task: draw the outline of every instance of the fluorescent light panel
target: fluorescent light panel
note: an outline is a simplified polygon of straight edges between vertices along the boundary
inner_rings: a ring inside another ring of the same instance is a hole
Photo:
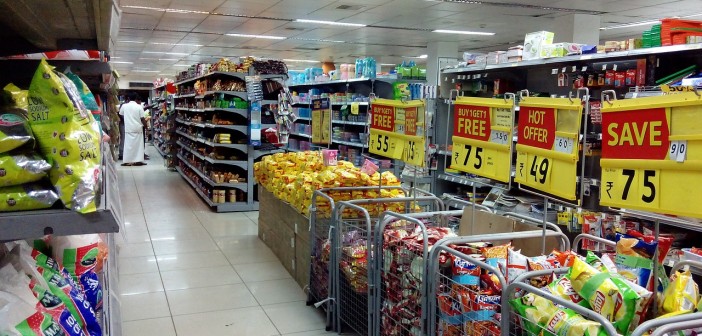
[[[334,25],[341,26],[363,27],[365,27],[368,25],[355,23],[350,23],[331,21],[316,20],[300,19],[296,19],[295,22],[307,23],[318,24]]]
[[[183,53],[169,52],[151,51],[144,51],[141,53],[150,54],[160,54],[173,55],[177,55],[184,56],[191,55],[188,53]]]
[[[115,64],[133,64],[133,62],[123,61],[110,61],[110,63]]]
[[[607,27],[603,27],[599,30],[604,30],[617,29],[633,27],[649,25],[653,25],[661,22],[658,20],[650,20],[648,21],[643,21],[624,24],[615,25]]]
[[[283,61],[288,62],[292,62],[309,63],[320,63],[320,61],[313,60],[295,59],[283,59]]]
[[[433,32],[438,33],[452,34],[473,35],[477,35],[490,36],[495,35],[495,33],[487,32],[466,31],[456,30],[448,30],[438,29],[433,31]]]
[[[132,70],[132,72],[147,73],[157,73],[161,71],[151,70]]]
[[[287,38],[285,37],[279,36],[259,35],[243,34],[229,33],[224,35],[234,37],[255,38],[265,39],[282,40]]]
[[[187,10],[181,9],[160,8],[158,7],[139,6],[129,5],[125,5],[121,7],[123,8],[127,8],[147,10],[157,11],[164,12],[172,13],[191,14],[211,14],[210,12],[204,11]]]

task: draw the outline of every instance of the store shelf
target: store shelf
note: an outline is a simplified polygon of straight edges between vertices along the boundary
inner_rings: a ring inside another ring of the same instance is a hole
[[[203,99],[206,97],[214,95],[222,94],[227,95],[236,96],[244,100],[248,100],[247,92],[245,91],[207,91],[202,95],[195,96],[196,99]]]
[[[660,214],[643,211],[634,210],[628,209],[620,209],[619,211],[622,215],[626,215],[630,216],[649,220],[654,221],[658,220],[662,224],[676,227],[698,232],[702,232],[702,223],[687,220],[682,218],[676,217],[672,217]]]
[[[227,72],[216,71],[206,74],[182,80],[174,83],[176,85],[180,85],[213,76],[226,76],[241,79],[239,80],[244,80],[245,76],[249,75],[248,73],[238,72]]]
[[[331,105],[334,106],[338,106],[351,105],[352,103],[356,103],[360,106],[368,106],[371,104],[368,102],[331,102]],[[291,104],[296,105],[310,105],[310,102],[294,102]]]
[[[283,149],[276,149],[274,150],[255,150],[253,156],[256,160],[257,159],[265,155],[270,155],[278,153],[283,153],[286,151]]]
[[[193,126],[201,128],[222,129],[228,129],[238,131],[245,134],[248,134],[248,126],[238,125],[218,125],[206,123],[200,123],[188,121],[176,118],[176,122],[186,125]]]
[[[401,175],[400,179],[404,182],[422,184],[430,184],[433,180],[434,179],[430,176],[426,176],[416,177],[416,178],[413,176]]]
[[[11,241],[25,239],[33,239],[50,234],[59,236],[98,233],[110,233],[119,232],[119,225],[117,220],[111,210],[99,210],[93,213],[86,214],[82,214],[66,209],[56,210],[22,211],[0,214],[0,241]]]
[[[252,211],[258,209],[258,204],[248,204],[243,202],[229,203],[215,203],[210,200],[199,187],[190,180],[184,173],[180,167],[176,167],[176,169],[179,173],[191,186],[204,201],[211,207],[215,207],[217,212],[244,211]]]
[[[687,44],[683,45],[679,45],[640,49],[626,51],[568,56],[544,59],[539,59],[517,62],[492,65],[473,65],[461,68],[445,69],[441,72],[445,74],[456,73],[467,73],[484,71],[489,70],[499,70],[517,68],[533,67],[551,64],[565,63],[577,61],[591,61],[595,60],[599,61],[636,56],[657,55],[665,53],[694,50],[698,50],[702,49],[702,44]]]
[[[438,174],[437,177],[439,179],[464,185],[468,186],[483,187],[488,187],[494,184],[488,179],[480,178],[476,178],[470,179],[466,177],[450,175],[451,174]]]
[[[332,120],[332,123],[335,124],[353,125],[364,126],[368,125],[368,122],[358,122],[339,120]]]
[[[309,117],[297,117],[296,121],[298,120],[307,121],[311,121],[311,118]]]
[[[359,142],[353,142],[340,140],[332,139],[332,143],[333,143],[350,146],[364,148],[368,148],[368,146]]]
[[[290,135],[303,137],[307,138],[311,138],[313,136],[306,134],[300,133],[296,133],[293,132],[289,133]]]
[[[248,145],[244,144],[225,144],[217,143],[205,140],[198,140],[198,142],[200,142],[206,145],[211,147],[224,148],[228,148],[235,149],[239,150],[243,152],[247,152],[248,150]]]
[[[187,151],[191,153],[197,157],[199,159],[203,161],[207,158],[195,150],[191,148],[185,144],[179,141],[177,141],[177,144]]]
[[[277,104],[279,103],[278,100],[262,100],[261,103],[262,105],[266,105]]]
[[[158,145],[156,145],[154,146],[159,154],[164,158],[165,158],[169,155],[171,154],[168,154],[162,150],[161,149]]]
[[[248,111],[247,109],[229,108],[205,108],[204,111],[208,112],[213,111],[217,111],[233,113],[238,114],[244,117],[248,117]]]
[[[212,164],[219,164],[237,166],[243,169],[247,169],[248,163],[247,161],[235,160],[221,160],[215,159],[208,157],[204,157],[204,160]]]
[[[248,183],[216,183],[208,176],[188,162],[187,160],[180,155],[176,156],[186,165],[192,170],[204,181],[209,185],[213,187],[224,187],[235,188],[247,192],[248,190]]]
[[[195,97],[197,95],[194,93],[189,93],[191,94],[176,95],[175,94],[174,99],[187,98]]]
[[[352,78],[354,79],[340,80],[332,80],[320,82],[312,82],[300,84],[287,85],[291,88],[297,87],[314,86],[327,85],[346,84],[364,82],[372,82],[374,81],[388,83],[394,83],[399,81],[413,83],[423,83],[427,80],[412,79],[384,78],[377,78],[373,79],[367,78]]]

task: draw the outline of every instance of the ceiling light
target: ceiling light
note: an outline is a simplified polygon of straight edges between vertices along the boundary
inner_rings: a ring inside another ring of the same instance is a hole
[[[159,45],[164,45],[183,46],[188,46],[199,47],[203,47],[204,45],[197,44],[179,43],[174,43],[156,42],[150,42],[150,44]]]
[[[112,61],[109,63],[116,64],[133,64],[133,62],[123,61]]]
[[[310,63],[320,63],[320,61],[313,60],[295,59],[283,59],[283,61],[289,62],[293,62]]]
[[[343,26],[364,27],[368,26],[364,24],[350,23],[331,21],[314,20],[300,19],[296,19],[295,22],[307,23],[320,24],[334,25]]]
[[[466,31],[456,30],[449,30],[437,29],[439,30],[435,30],[432,32],[439,33],[453,34],[474,35],[481,35],[490,36],[495,35],[495,33],[487,32]]]
[[[651,25],[656,24],[661,22],[658,20],[650,20],[648,21],[643,21],[631,23],[615,25],[607,27],[603,27],[599,29],[601,30],[606,30],[624,28],[640,26]]]
[[[397,66],[397,64],[383,63],[379,64],[382,66]]]
[[[126,6],[122,6],[122,8],[126,8],[139,9],[156,11],[173,13],[192,14],[211,14],[210,12],[202,11],[189,10],[179,9],[159,8],[159,7],[138,6],[128,5],[124,5]]]
[[[259,35],[241,34],[229,33],[224,35],[228,36],[235,37],[254,38],[267,39],[279,40],[286,39],[286,37],[276,36],[263,35]]]
[[[126,40],[121,40],[117,42],[120,43],[132,43],[141,44],[146,43],[142,41]]]
[[[175,64],[171,66],[180,67],[189,67],[192,65],[184,64]]]
[[[139,60],[158,60],[158,58],[139,58]]]
[[[151,70],[132,70],[132,72],[147,73],[157,73],[161,71]]]

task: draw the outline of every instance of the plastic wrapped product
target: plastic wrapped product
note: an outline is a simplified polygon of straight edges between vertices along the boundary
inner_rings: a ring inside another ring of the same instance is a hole
[[[80,95],[80,97],[84,104],[86,108],[90,111],[99,111],[99,107],[96,101],[94,96],[86,84],[82,80],[79,76],[72,72],[69,66],[64,72],[65,76],[73,82],[76,88]]]
[[[642,239],[625,235],[618,234],[617,238],[615,262],[619,273],[629,280],[641,286],[651,289],[653,285],[652,280],[653,260],[658,244],[657,242],[647,242]]]
[[[507,281],[511,283],[520,275],[527,272],[528,266],[528,258],[520,253],[520,251],[515,251],[509,248],[508,252],[508,256],[506,266],[506,272],[504,272],[507,276]]]
[[[98,277],[96,273],[92,271],[89,271],[79,276],[79,285],[83,288],[84,294],[86,298],[91,305],[94,311],[97,311],[101,309],[103,304],[103,296],[102,287]]]
[[[550,258],[546,256],[540,256],[536,257],[528,258],[529,271],[545,270],[549,269],[553,269],[557,268],[557,262],[555,258]],[[530,284],[538,288],[544,287],[550,283],[552,279],[552,276],[548,275],[538,277],[534,277],[530,279]]]
[[[689,270],[682,272],[678,272],[672,275],[670,283],[663,293],[662,298],[659,302],[659,313],[666,314],[682,311],[687,311],[691,312],[695,310],[695,306],[700,300],[700,295],[698,286],[693,279]]]
[[[0,155],[0,187],[25,184],[25,183],[34,182],[46,177],[46,173],[51,169],[51,165],[38,155],[34,154],[17,154],[13,155],[5,153]]]
[[[52,335],[61,336],[65,335],[60,326],[49,314],[38,311],[35,307],[16,296],[10,293],[0,291],[0,335],[17,336],[43,336]]]
[[[45,188],[40,184],[31,183],[23,185],[6,187],[0,188],[0,211],[4,212],[9,211],[32,210],[43,209],[50,208],[58,199],[57,194],[52,190]]]
[[[84,234],[86,235],[57,236],[52,238],[52,247],[54,259],[73,276],[77,277],[95,268],[98,261],[98,252],[99,254],[98,244],[100,239],[98,234]]]
[[[26,145],[29,148],[33,147],[34,143],[34,137],[31,129],[29,126],[25,110],[23,110],[16,108],[2,108],[0,111],[0,153],[4,153]]]
[[[548,285],[548,291],[556,296],[587,308],[591,308],[587,301],[582,298],[573,288],[570,281],[567,277],[563,276],[564,277],[557,278]]]
[[[545,324],[546,330],[558,336],[605,336],[606,334],[600,323],[588,320],[584,318],[573,310],[565,308],[556,310],[548,319]]]
[[[101,175],[100,168],[100,133],[99,128],[92,115],[86,108],[75,85],[64,75],[55,71],[46,61],[42,60],[31,82],[29,93],[29,122],[43,155],[49,160],[53,167],[50,172],[50,180],[58,192],[61,200],[67,208],[83,213],[96,212],[98,199]]]
[[[551,315],[557,311],[556,306],[550,301],[542,297],[536,295],[532,293],[528,293],[520,298],[514,299],[510,301],[510,304],[516,313],[520,318],[521,327],[530,335],[541,335],[542,330],[540,326],[544,325]]]

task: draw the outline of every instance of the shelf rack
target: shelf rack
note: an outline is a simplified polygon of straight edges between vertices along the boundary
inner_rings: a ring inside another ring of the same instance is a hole
[[[191,153],[198,160],[204,164],[218,167],[223,170],[233,170],[246,177],[247,183],[216,183],[179,154],[174,157],[182,162],[199,176],[203,182],[213,188],[236,189],[246,192],[246,202],[215,203],[197,186],[184,173],[180,166],[176,169],[187,182],[192,186],[207,205],[217,212],[244,211],[251,211],[258,210],[258,203],[254,198],[256,191],[254,186],[253,167],[254,162],[262,156],[278,152],[258,150],[248,144],[221,144],[205,138],[188,134],[179,129],[175,133],[180,139],[175,143],[181,151]],[[201,115],[205,113],[223,113],[230,114],[241,120],[250,121],[249,109],[212,107],[202,108],[176,107],[173,109],[181,115],[187,113],[186,116],[175,118],[176,127],[181,126],[197,127],[205,132],[234,132],[233,137],[243,137],[248,142],[250,125],[218,125],[207,122],[196,122],[188,121],[192,115]],[[207,91],[200,95],[193,93],[182,94],[173,96],[178,106],[197,106],[196,102],[210,99],[220,94],[237,97],[248,101],[247,91]],[[213,150],[236,150],[246,155],[246,159],[240,160],[218,160],[199,153],[181,141],[185,139],[208,147]],[[191,86],[196,81],[209,78],[225,78],[243,81],[251,74],[240,72],[224,72],[216,71],[207,74],[177,81],[175,85],[180,89],[184,86]],[[263,80],[284,79],[287,75],[257,75]],[[260,104],[265,105],[277,104],[278,100],[263,100]]]
[[[175,115],[173,95],[166,92],[167,84],[152,88],[151,94],[151,101],[153,102],[151,110],[152,120],[151,118],[153,144],[159,154],[164,158],[166,167],[172,170],[174,165],[173,154],[173,133],[175,130]],[[165,137],[169,137],[168,141]]]

